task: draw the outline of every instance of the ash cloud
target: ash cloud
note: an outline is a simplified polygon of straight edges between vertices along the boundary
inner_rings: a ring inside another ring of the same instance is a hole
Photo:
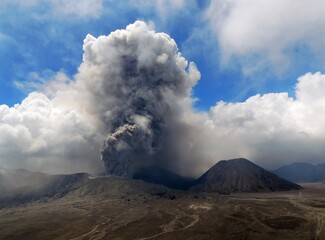
[[[84,42],[84,61],[80,68],[77,80],[88,89],[92,89],[88,101],[101,120],[102,124],[108,135],[101,149],[101,158],[104,164],[107,174],[127,177],[131,177],[136,169],[144,166],[153,164],[168,165],[168,161],[179,161],[176,157],[172,159],[163,159],[164,152],[170,152],[168,141],[173,141],[170,136],[175,134],[175,125],[182,125],[180,114],[183,102],[187,100],[191,102],[191,90],[201,76],[193,63],[188,64],[178,51],[176,43],[167,34],[150,31],[145,23],[138,21],[124,29],[116,31],[108,35],[97,38],[88,35]]]
[[[47,172],[74,172],[83,171],[98,172],[102,171],[99,163],[101,158],[107,174],[128,177],[132,177],[134,171],[144,166],[155,164],[180,172],[185,164],[181,163],[193,161],[196,156],[194,152],[195,148],[191,147],[191,139],[184,139],[191,133],[191,126],[192,102],[191,91],[201,76],[194,63],[190,63],[179,53],[175,41],[166,34],[153,32],[144,22],[138,21],[125,28],[97,38],[89,35],[85,38],[83,48],[84,52],[83,60],[74,79],[70,79],[61,71],[51,80],[41,78],[43,74],[33,73],[38,78],[35,83],[29,81],[19,88],[36,88],[22,103],[11,107],[0,105],[0,134],[7,137],[0,139],[1,166],[13,168],[18,167]],[[180,147],[190,151],[179,151]]]
[[[324,107],[325,75],[320,73],[308,73],[298,79],[294,98],[289,97],[288,93],[274,93],[252,96],[244,102],[231,103],[219,102],[207,112],[198,112],[193,109],[192,89],[200,78],[200,74],[193,63],[188,63],[178,51],[175,41],[166,34],[153,31],[143,22],[138,21],[125,28],[97,38],[89,35],[85,38],[83,48],[84,52],[83,61],[73,79],[69,79],[63,72],[59,72],[51,81],[43,80],[41,74],[33,73],[37,78],[37,83],[27,82],[27,86],[20,85],[21,88],[37,88],[23,102],[12,107],[0,104],[0,167],[11,168],[23,168],[40,171],[62,173],[83,171],[88,172],[101,172],[104,166],[106,173],[130,178],[137,169],[154,164],[187,176],[198,176],[221,159],[245,157],[258,163],[265,167],[272,168],[297,161],[316,163],[323,162],[325,158],[324,144],[325,140],[324,118],[325,114]]]

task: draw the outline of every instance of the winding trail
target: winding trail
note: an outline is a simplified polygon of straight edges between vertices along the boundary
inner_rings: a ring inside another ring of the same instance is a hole
[[[181,217],[177,216],[170,222],[164,225],[163,225],[159,227],[163,229],[161,233],[151,236],[143,238],[139,238],[136,240],[147,240],[155,238],[164,234],[173,232],[178,231],[184,230],[193,226],[198,223],[199,219],[199,216],[197,215],[185,215],[188,217],[192,217],[193,219],[193,221],[189,223],[189,224],[184,227],[179,229],[175,229],[175,225],[177,221],[177,220]]]
[[[315,236],[315,240],[318,240],[318,238],[323,229],[324,223],[324,222],[323,218],[322,218],[318,216],[318,219],[316,227]]]
[[[324,215],[324,211],[323,209],[319,209],[318,213],[316,214],[317,218],[317,222],[315,232],[315,240],[318,240],[320,236],[320,235],[323,231],[324,224],[323,213]],[[307,211],[308,212],[314,212],[315,208],[302,203],[305,200],[300,191],[297,199],[293,198],[290,200],[291,204]],[[312,219],[316,217],[312,214],[308,214]]]
[[[189,228],[193,226],[198,223],[200,218],[198,214],[190,215],[191,214],[186,214],[182,211],[175,213],[172,214],[176,216],[173,220],[166,224],[159,226],[162,230],[162,232],[149,237],[139,238],[136,240],[147,240],[155,238],[164,234],[173,232],[177,231],[181,231]],[[204,211],[209,211],[212,207],[211,205],[207,204],[202,205],[197,205],[191,204],[188,209],[194,209],[197,213],[199,210]],[[192,218],[191,222],[185,226],[181,228],[177,228],[176,225],[178,222],[185,223],[181,221],[182,217],[185,217]]]
[[[101,239],[102,238],[97,238],[95,234],[97,234],[101,232],[98,229],[100,226],[105,225],[110,221],[112,220],[109,218],[107,218],[103,216],[100,216],[105,219],[106,219],[106,221],[98,224],[93,227],[92,230],[78,237],[70,239],[71,240],[78,240],[82,239],[86,237],[90,237],[87,239],[93,240],[97,239]],[[93,236],[90,235],[95,235]]]

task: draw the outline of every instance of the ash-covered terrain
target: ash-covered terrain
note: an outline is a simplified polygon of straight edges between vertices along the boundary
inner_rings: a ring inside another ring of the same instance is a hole
[[[323,228],[323,220],[325,216],[325,188],[322,184],[316,185],[304,185],[304,190],[298,185],[280,179],[245,159],[234,159],[236,160],[221,161],[196,180],[187,179],[173,173],[157,168],[149,168],[150,172],[155,173],[160,178],[166,177],[167,184],[173,183],[176,189],[178,185],[170,181],[190,182],[191,186],[186,186],[187,190],[173,189],[163,185],[146,182],[140,179],[128,179],[111,176],[94,176],[84,173],[65,175],[51,175],[40,173],[34,173],[23,170],[11,170],[1,169],[0,202],[0,239],[189,239],[322,239],[325,235]],[[253,178],[254,187],[259,186],[255,183],[272,184],[267,188],[247,188],[250,183],[247,178]],[[276,180],[285,187],[281,189],[273,188]],[[222,171],[216,171],[223,165]],[[246,184],[238,184],[241,180]],[[260,176],[260,181],[254,178]],[[221,189],[222,184],[226,189]],[[293,190],[289,191],[288,186]],[[235,171],[240,168],[240,172]]]
[[[56,187],[52,194],[45,195],[38,199],[22,203],[20,198],[13,204],[2,206],[0,210],[0,239],[126,239],[271,239],[321,239],[325,237],[323,226],[325,199],[325,187],[321,185],[305,185],[302,191],[287,191],[267,193],[237,193],[229,195],[222,195],[214,193],[195,193],[187,191],[173,190],[161,185],[147,183],[141,180],[133,180],[114,177],[99,177],[95,178],[86,174],[69,175],[69,183],[64,181],[68,176],[62,177],[61,181],[62,185]],[[70,183],[71,178],[76,181]]]
[[[174,190],[182,190],[191,193],[202,193],[209,192],[223,194],[227,194],[241,192],[268,192],[277,191],[300,190],[301,186],[278,177],[246,159],[233,159],[228,161],[224,160],[219,162],[200,177],[197,179],[186,178],[165,169],[155,166],[147,167],[138,172],[133,175],[134,180],[128,180],[120,177],[108,176],[95,176],[85,173],[80,173],[64,175],[53,175],[42,173],[35,173],[20,169],[16,170],[0,169],[0,207],[31,202],[40,200],[63,197],[68,194],[75,191],[81,192],[85,195],[102,194],[110,194],[115,187],[114,183],[117,178],[121,182],[129,182],[129,184],[138,184],[144,181],[149,182],[141,185],[148,187],[145,192],[151,192],[157,189],[167,192]],[[143,191],[134,185],[133,193]]]

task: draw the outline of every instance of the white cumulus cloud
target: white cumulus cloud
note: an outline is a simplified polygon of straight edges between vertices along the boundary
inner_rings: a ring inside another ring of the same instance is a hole
[[[244,67],[244,72],[248,74],[254,73],[256,69],[267,66],[280,73],[288,68],[292,61],[288,55],[288,51],[294,51],[294,48],[307,48],[315,55],[324,59],[325,54],[324,47],[325,31],[324,27],[325,21],[325,6],[323,0],[312,0],[308,1],[302,0],[275,0],[271,1],[265,0],[212,0],[209,8],[207,12],[207,17],[210,22],[211,27],[218,39],[224,63],[227,63],[233,57],[239,59]]]
[[[209,113],[209,118],[206,122],[206,127],[212,131],[208,133],[210,139],[216,147],[215,153],[219,158],[243,156],[254,160],[267,167],[271,168],[284,164],[299,161],[304,161],[314,163],[323,162],[325,159],[325,150],[321,146],[325,144],[325,97],[323,93],[325,90],[325,75],[318,72],[314,74],[308,73],[300,77],[296,86],[295,98],[289,97],[288,93],[271,93],[263,95],[256,95],[251,97],[244,102],[231,103],[219,102],[216,106],[212,107]],[[212,147],[210,142],[208,148]]]
[[[0,160],[1,166],[6,167],[13,168],[17,167],[49,172],[67,172],[86,171],[95,172],[101,170],[101,164],[99,160],[99,153],[98,137],[93,126],[85,120],[83,116],[73,109],[62,106],[41,93],[33,92],[27,98],[23,100],[21,104],[17,104],[13,107],[9,107],[5,105],[0,105]]]

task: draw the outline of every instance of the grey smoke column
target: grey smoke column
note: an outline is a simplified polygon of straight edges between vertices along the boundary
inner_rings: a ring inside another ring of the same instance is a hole
[[[167,34],[154,32],[143,22],[138,21],[128,26],[125,30],[118,30],[106,36],[101,36],[97,39],[88,35],[84,42],[84,61],[80,68],[80,77],[82,81],[87,83],[87,90],[92,89],[91,100],[96,107],[93,112],[100,115],[108,134],[101,150],[101,155],[107,174],[127,177],[131,177],[136,169],[147,164],[151,164],[159,154],[169,149],[165,143],[170,133],[169,129],[175,129],[175,125],[180,124],[179,117],[179,111],[185,99],[190,99],[191,90],[200,76],[194,64],[188,64],[178,51],[176,44]]]

